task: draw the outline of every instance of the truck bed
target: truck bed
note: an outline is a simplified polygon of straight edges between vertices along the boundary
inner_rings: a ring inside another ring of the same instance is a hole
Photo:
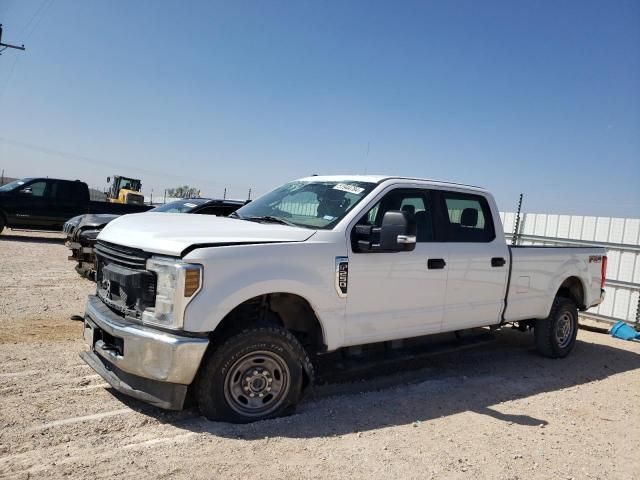
[[[606,252],[604,248],[596,247],[513,246],[509,246],[510,261],[509,266],[510,271],[503,322],[515,321],[534,318],[545,318],[549,313],[556,292],[563,286],[579,290],[583,299],[582,305],[578,305],[579,309],[584,310],[599,302],[601,295],[602,266]]]

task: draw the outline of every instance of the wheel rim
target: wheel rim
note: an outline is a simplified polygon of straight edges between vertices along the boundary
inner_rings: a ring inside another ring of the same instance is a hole
[[[571,312],[563,312],[563,313],[556,323],[555,334],[557,344],[560,348],[564,348],[571,342],[575,328],[575,319]]]
[[[244,416],[255,417],[264,416],[278,409],[286,399],[290,386],[290,376],[288,367],[282,356],[270,351],[256,351],[243,356],[232,365],[225,378],[224,393],[226,401],[234,411]]]

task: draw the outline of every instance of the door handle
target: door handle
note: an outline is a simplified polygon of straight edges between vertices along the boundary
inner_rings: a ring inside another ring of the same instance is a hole
[[[446,263],[444,259],[437,258],[435,259],[428,259],[427,263],[428,269],[444,269],[446,265]]]
[[[501,267],[505,265],[506,264],[506,260],[504,258],[500,257],[493,257],[491,260],[491,266],[494,267]]]

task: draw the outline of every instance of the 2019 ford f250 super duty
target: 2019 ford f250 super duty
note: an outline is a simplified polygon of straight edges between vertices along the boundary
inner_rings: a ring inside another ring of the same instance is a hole
[[[148,213],[128,215],[111,222],[97,237],[97,292],[87,300],[84,334],[89,349],[80,356],[117,390],[164,408],[181,409],[189,389],[206,417],[244,423],[289,412],[313,380],[313,360],[323,353],[344,347],[508,323],[533,328],[536,348],[547,357],[564,357],[574,348],[579,312],[602,302],[606,259],[603,248],[507,247],[493,196],[481,188],[430,180],[376,176],[314,176],[285,184],[238,210],[228,218]]]

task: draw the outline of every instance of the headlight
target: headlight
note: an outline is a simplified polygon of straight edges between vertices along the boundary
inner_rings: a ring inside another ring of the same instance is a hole
[[[142,315],[143,323],[174,329],[181,329],[184,323],[184,312],[187,305],[200,290],[202,281],[202,265],[185,263],[176,259],[156,257],[152,257],[145,262],[147,270],[154,272],[157,278],[155,303],[154,307],[145,309]]]

